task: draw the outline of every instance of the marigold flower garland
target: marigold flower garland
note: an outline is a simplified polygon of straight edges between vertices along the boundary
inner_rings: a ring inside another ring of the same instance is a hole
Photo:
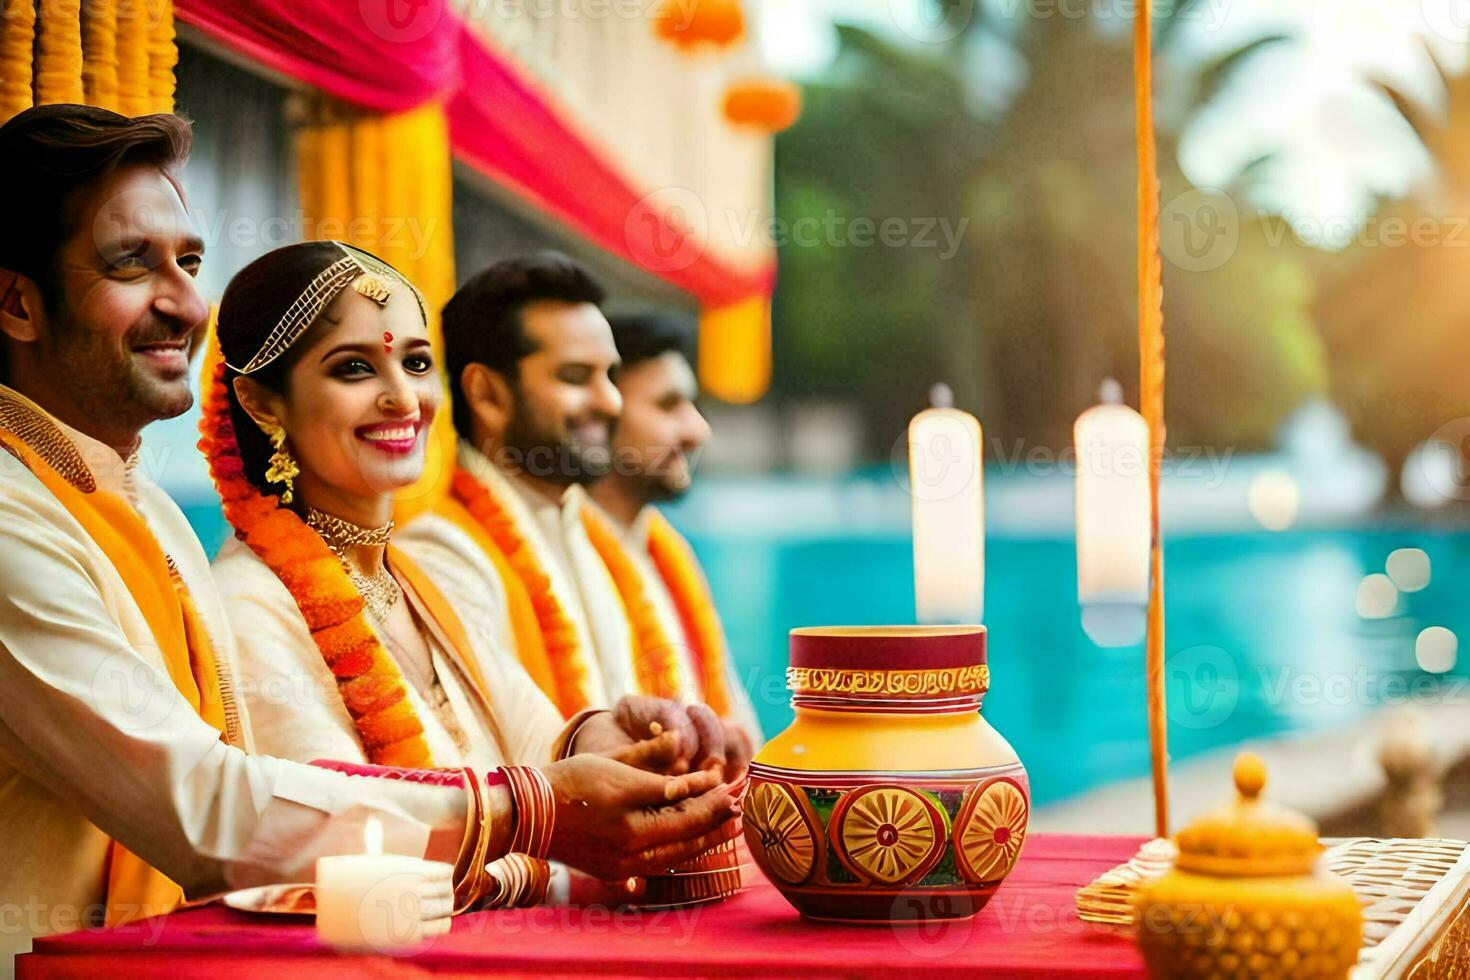
[[[680,693],[679,675],[672,638],[667,635],[644,585],[642,576],[609,524],[589,506],[582,509],[583,525],[594,548],[602,559],[613,580],[631,627],[635,676],[642,694],[663,698],[677,698]]]
[[[367,759],[374,764],[418,768],[434,767],[421,723],[409,699],[403,674],[366,620],[364,600],[324,541],[297,514],[255,488],[246,476],[232,423],[222,361],[215,366],[200,425],[199,448],[205,453],[227,519],[238,535],[282,581],[296,602],[330,671],[361,739]]]
[[[4,0],[3,22],[0,26],[0,123],[33,105],[32,70],[36,16],[32,0]]]
[[[653,511],[649,525],[648,549],[655,566],[669,589],[702,674],[703,700],[722,718],[729,714],[732,704],[726,681],[727,644],[724,632],[707,583],[689,544],[659,512]]]
[[[149,55],[150,39],[149,10],[146,0],[119,0],[116,19],[117,97],[118,111],[130,117],[153,111],[149,94]]]
[[[552,589],[551,579],[501,503],[478,479],[457,465],[451,478],[450,492],[483,527],[522,582],[532,602],[556,684],[555,703],[566,719],[588,707],[585,688],[587,671],[575,626]]]
[[[81,0],[42,0],[39,10],[35,81],[35,104],[81,103],[85,98],[82,76],[83,58],[81,39]]]
[[[172,113],[175,107],[176,79],[175,70],[178,60],[173,0],[149,0],[148,79],[148,90],[151,107],[149,111],[157,113]]]
[[[89,104],[116,111],[118,107],[118,61],[117,54],[118,0],[90,0],[82,14],[83,73],[85,93]]]

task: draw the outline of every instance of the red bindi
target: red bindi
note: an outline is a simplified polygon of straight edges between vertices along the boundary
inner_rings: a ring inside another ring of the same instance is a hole
[[[393,333],[386,331],[383,334],[384,348],[385,352],[392,352]]]

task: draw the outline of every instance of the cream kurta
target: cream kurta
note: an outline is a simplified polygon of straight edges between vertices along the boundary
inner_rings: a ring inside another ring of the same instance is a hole
[[[631,525],[624,527],[605,511],[601,511],[611,526],[619,531],[619,538],[640,575],[645,591],[667,636],[673,638],[677,647],[681,691],[695,692],[685,700],[701,700],[704,695],[692,647],[672,595],[667,584],[655,565],[649,551],[649,523],[653,515],[653,507],[645,506]],[[726,687],[730,698],[730,720],[743,727],[757,746],[762,742],[761,730],[749,696],[741,681],[732,655],[727,655],[724,667]]]
[[[250,713],[258,750],[298,761],[329,759],[366,762],[360,738],[329,670],[293,597],[271,569],[247,545],[231,538],[215,561],[214,572],[226,613],[234,628],[240,668],[236,686]],[[408,697],[425,730],[425,739],[435,766],[484,769],[504,765],[541,765],[550,761],[552,746],[564,724],[559,714],[517,662],[495,653],[494,624],[461,608],[450,590],[445,597],[459,614],[466,634],[479,653],[478,666],[489,689],[482,698],[443,637],[431,627],[427,637],[435,671],[454,717],[468,744],[463,750],[405,673]],[[427,613],[419,608],[419,617],[428,623]]]
[[[343,775],[245,751],[225,743],[172,686],[146,621],[111,561],[59,501],[14,456],[0,451],[0,837],[6,852],[0,867],[0,954],[28,949],[30,937],[94,925],[101,919],[109,835],[174,879],[191,899],[262,884],[309,880],[317,855],[360,833],[365,813],[379,813],[390,826],[410,821],[453,830],[463,824],[467,804],[461,790]],[[206,558],[181,512],[144,474],[129,470],[113,449],[58,425],[89,463],[101,490],[128,499],[148,524],[190,590],[223,669],[233,669],[235,657]],[[0,386],[0,397],[23,411],[37,411],[27,400]]]
[[[576,631],[582,648],[592,650],[600,677],[588,677],[587,704],[605,708],[623,696],[637,693],[631,654],[632,636],[616,587],[582,526],[580,508],[586,504],[586,494],[578,487],[570,487],[559,506],[514,478],[501,473],[487,457],[460,441],[459,464],[488,487],[505,508],[550,581]],[[503,587],[497,571],[476,542],[448,520],[428,512],[415,518],[394,539],[437,583],[474,582],[476,612],[489,618],[502,641],[497,647],[508,653],[515,650]]]

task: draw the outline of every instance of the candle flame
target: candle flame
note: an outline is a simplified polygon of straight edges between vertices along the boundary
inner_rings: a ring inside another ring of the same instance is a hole
[[[375,816],[369,816],[365,822],[364,835],[365,853],[369,855],[381,855],[383,846],[383,829],[381,821]]]

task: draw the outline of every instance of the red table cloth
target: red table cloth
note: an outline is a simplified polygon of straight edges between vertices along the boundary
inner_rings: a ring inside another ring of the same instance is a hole
[[[472,914],[457,918],[452,931],[409,957],[340,956],[318,944],[310,919],[244,914],[217,905],[193,909],[115,929],[85,931],[36,940],[34,952],[16,958],[20,978],[166,976],[173,980],[251,975],[310,976],[315,980],[339,977],[491,974],[496,973],[665,975],[891,975],[894,971],[921,969],[925,975],[983,973],[987,978],[1142,977],[1144,967],[1132,940],[1077,920],[1074,892],[1105,869],[1127,860],[1144,838],[1035,835],[1028,840],[1016,868],[991,901],[974,919],[924,925],[845,926],[804,922],[754,868],[742,893],[723,903],[659,911],[553,907]]]

